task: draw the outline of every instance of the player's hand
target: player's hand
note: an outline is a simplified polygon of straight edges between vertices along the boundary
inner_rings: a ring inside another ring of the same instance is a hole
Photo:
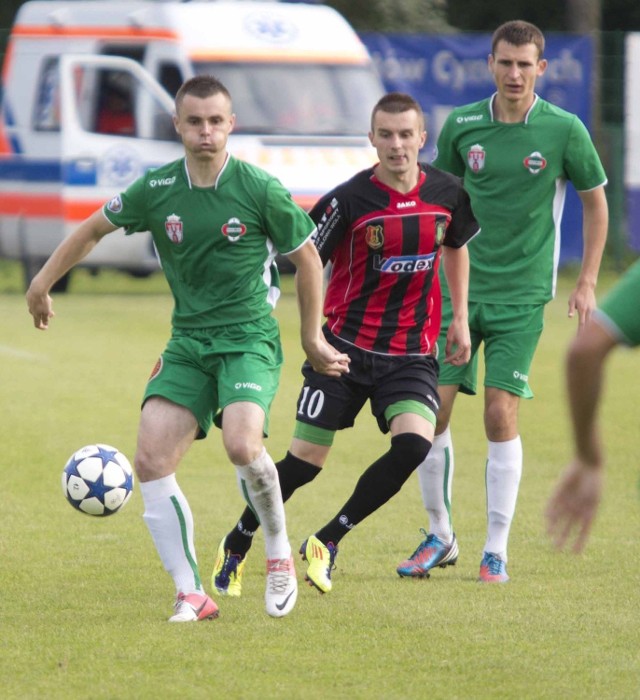
[[[444,363],[460,366],[469,362],[471,354],[471,343],[468,322],[454,319],[448,328],[446,338]]]
[[[592,313],[596,307],[596,302],[595,293],[593,287],[585,284],[582,285],[578,284],[569,297],[568,308],[568,317],[572,319],[576,311],[578,312],[578,333],[582,330],[590,318]]]
[[[576,457],[562,473],[546,506],[545,513],[548,534],[557,549],[563,549],[574,536],[572,550],[579,554],[585,547],[600,503],[603,486],[603,467],[587,465]]]
[[[343,374],[349,372],[349,367],[350,359],[348,355],[340,352],[325,340],[323,336],[312,346],[304,348],[309,362],[315,371],[328,376],[338,377]]]
[[[26,299],[29,313],[32,315],[35,328],[42,330],[48,329],[49,324],[49,320],[55,316],[55,314],[52,309],[52,299],[48,293],[39,293],[30,286],[26,294]]]

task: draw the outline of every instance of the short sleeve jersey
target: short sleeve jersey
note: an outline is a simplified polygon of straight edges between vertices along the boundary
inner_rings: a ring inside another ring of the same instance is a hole
[[[640,260],[635,262],[610,291],[604,299],[595,313],[598,320],[620,343],[633,347],[640,346],[640,305],[638,301],[640,297]]]
[[[214,187],[200,188],[191,183],[184,158],[147,173],[132,184],[127,190],[104,205],[103,212],[114,225],[124,227],[127,234],[150,230],[175,302],[172,321],[175,328],[205,328],[241,323],[258,319],[272,312],[279,295],[279,278],[274,259],[277,252],[287,254],[301,246],[312,234],[315,227],[308,215],[298,206],[277,179],[258,168],[229,156]]]
[[[318,228],[315,242],[323,262],[332,261],[331,274],[326,292],[324,310],[330,330],[342,339],[367,351],[393,355],[427,354],[433,352],[441,324],[441,298],[438,270],[441,246],[461,247],[479,231],[467,195],[458,178],[423,164],[417,186],[406,194],[391,189],[376,178],[373,168],[362,171],[321,198],[310,213]]]
[[[606,184],[606,174],[587,130],[578,117],[550,104],[537,96],[523,123],[514,124],[495,121],[492,110],[493,98],[454,109],[446,120],[438,140],[435,165],[462,178],[483,233],[469,244],[471,267],[469,300],[479,302],[521,304],[539,304],[548,302],[554,296],[559,255],[561,218],[565,199],[567,181],[571,181],[578,191],[587,191]]]

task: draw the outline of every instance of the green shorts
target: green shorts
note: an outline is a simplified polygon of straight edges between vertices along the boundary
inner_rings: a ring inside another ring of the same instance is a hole
[[[640,261],[637,261],[611,290],[604,299],[596,313],[597,320],[608,329],[619,342],[634,347],[640,345],[640,313],[638,312],[640,295]]]
[[[274,317],[268,316],[254,322],[199,330],[174,329],[171,338],[151,374],[144,395],[143,404],[150,396],[161,396],[177,404],[187,407],[194,415],[200,428],[198,439],[205,438],[213,422],[221,428],[222,409],[229,404],[240,401],[248,401],[260,405],[265,413],[264,436],[268,435],[269,410],[278,387],[283,358],[278,325]]]
[[[461,392],[473,395],[477,394],[478,356],[479,345],[484,341],[485,380],[483,385],[502,389],[522,398],[532,398],[533,394],[528,383],[530,368],[543,327],[544,305],[515,305],[469,302],[469,324],[471,339],[471,359],[468,364],[460,366],[440,363],[439,385],[459,385]],[[443,298],[442,328],[438,342],[440,358],[444,358],[447,328],[453,316],[449,298]]]

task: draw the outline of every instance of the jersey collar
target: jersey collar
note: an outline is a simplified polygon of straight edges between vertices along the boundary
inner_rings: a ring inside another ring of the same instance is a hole
[[[525,115],[525,117],[522,123],[527,124],[532,113],[538,103],[539,99],[540,99],[538,94],[534,93],[534,99],[531,106]],[[494,109],[493,111],[494,102],[497,96],[497,92],[494,92],[489,101],[490,120],[495,123]]]
[[[227,152],[223,165],[218,174],[214,183],[213,187],[214,191],[218,186],[225,171],[230,162],[231,158],[230,154],[231,153]],[[183,167],[185,175],[189,189],[193,189],[193,185],[190,176],[187,165],[186,156],[183,160]]]

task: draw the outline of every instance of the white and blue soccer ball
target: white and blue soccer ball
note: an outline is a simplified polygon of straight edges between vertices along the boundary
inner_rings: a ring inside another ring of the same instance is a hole
[[[95,444],[86,446],[76,451],[69,459],[62,473],[62,491],[73,507],[87,514],[97,516],[107,516],[118,512],[129,500],[133,491],[134,479],[132,467],[125,455],[112,446],[104,444]]]

